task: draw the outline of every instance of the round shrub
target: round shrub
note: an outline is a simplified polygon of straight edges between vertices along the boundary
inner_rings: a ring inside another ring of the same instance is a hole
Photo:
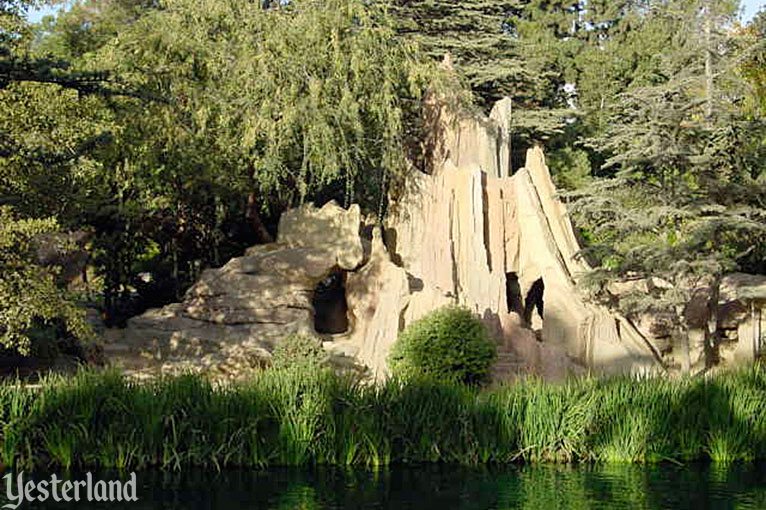
[[[309,370],[319,368],[325,361],[327,357],[320,340],[302,335],[294,334],[284,339],[277,344],[272,354],[271,366],[276,369],[297,368],[305,369]]]
[[[489,336],[483,324],[467,309],[451,306],[436,310],[409,325],[400,335],[389,356],[388,361],[393,375],[406,378],[423,375],[449,379],[471,384],[483,382],[488,378],[490,367],[496,355],[496,344]]]

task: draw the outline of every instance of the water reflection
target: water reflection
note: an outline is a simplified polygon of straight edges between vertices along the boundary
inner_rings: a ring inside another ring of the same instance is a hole
[[[186,510],[209,509],[303,509],[307,510],[352,509],[468,509],[605,509],[626,508],[649,509],[766,509],[766,464],[725,466],[720,465],[662,466],[649,467],[628,465],[590,466],[525,466],[472,469],[449,466],[427,466],[399,467],[375,471],[326,469],[272,469],[264,471],[229,470],[221,473],[195,470],[179,473],[145,472],[138,474],[138,503],[95,502],[87,503],[24,502],[19,509],[65,508],[92,509],[111,508]],[[119,474],[101,472],[97,476],[106,480],[120,478]],[[50,474],[36,473],[33,480],[49,479]],[[6,503],[4,482],[0,494],[0,506]],[[82,472],[68,475],[73,480],[83,479]]]

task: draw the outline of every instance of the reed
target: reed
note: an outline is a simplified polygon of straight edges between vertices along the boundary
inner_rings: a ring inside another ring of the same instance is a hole
[[[23,470],[37,467],[138,469],[153,466],[171,470],[200,465],[211,467],[328,464],[380,466],[395,463],[442,462],[468,464],[524,462],[678,462],[707,459],[722,463],[766,458],[766,369],[757,366],[708,378],[661,379],[621,377],[602,379],[586,378],[551,384],[534,379],[483,389],[428,379],[392,380],[376,385],[366,385],[328,371],[268,370],[256,373],[246,382],[217,386],[201,376],[186,375],[141,383],[123,378],[115,372],[82,371],[73,377],[52,376],[43,380],[41,388],[29,389],[11,381],[0,385],[0,463]]]

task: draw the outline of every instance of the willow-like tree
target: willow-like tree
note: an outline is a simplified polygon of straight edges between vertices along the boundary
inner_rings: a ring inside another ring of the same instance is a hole
[[[159,271],[167,267],[179,286],[192,280],[200,267],[221,262],[232,253],[219,255],[231,211],[242,210],[249,194],[278,207],[331,198],[362,203],[369,211],[381,212],[387,191],[406,177],[408,136],[416,136],[420,96],[434,76],[431,65],[422,65],[414,48],[399,39],[385,11],[358,0],[296,1],[276,7],[243,0],[198,2],[187,0],[170,0],[154,3],[125,1],[86,2],[57,22],[48,22],[35,40],[14,2],[13,20],[22,37],[10,38],[5,45],[26,45],[3,53],[0,98],[4,114],[0,120],[0,170],[3,202],[13,202],[17,211],[4,210],[3,221],[9,232],[20,222],[56,217],[68,228],[90,227],[97,231],[95,260],[105,277],[107,301],[128,291],[144,261]],[[40,77],[99,78],[97,91],[59,81],[42,83]],[[19,76],[19,64],[33,64],[55,61],[56,67]],[[31,251],[24,249],[24,262],[14,258],[12,275],[32,274],[17,268],[34,265]],[[65,302],[61,303],[62,318],[69,313]],[[10,331],[11,322],[1,324],[2,331]]]
[[[417,121],[420,94],[426,86],[431,68],[420,64],[412,47],[399,39],[385,11],[358,0],[298,0],[276,8],[263,8],[246,0],[201,2],[186,0],[166,0],[161,9],[146,14],[101,51],[113,63],[115,71],[140,87],[149,87],[170,100],[170,105],[158,105],[154,115],[166,116],[158,140],[166,152],[200,146],[198,161],[213,182],[289,204],[316,198],[336,196],[347,203],[357,201],[374,209],[382,201],[388,183],[400,181],[406,169],[404,142],[412,124]],[[211,151],[216,154],[214,162],[204,160]]]

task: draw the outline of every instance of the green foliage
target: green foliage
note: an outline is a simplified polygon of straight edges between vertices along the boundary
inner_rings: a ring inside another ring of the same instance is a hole
[[[37,265],[33,242],[37,235],[58,230],[54,219],[28,220],[19,220],[11,209],[5,206],[0,206],[0,346],[18,351],[23,354],[28,354],[33,340],[32,332],[36,327],[61,325],[67,333],[82,338],[87,338],[89,333],[81,312],[72,300],[57,286],[55,268]]]
[[[399,336],[392,350],[388,361],[393,374],[405,378],[417,377],[423,375],[449,379],[471,384],[485,381],[488,377],[491,364],[496,356],[496,345],[489,336],[483,324],[467,309],[452,307],[446,307],[430,313],[409,325]]]
[[[511,36],[511,15],[519,9],[519,1],[504,1],[470,0],[459,2],[448,0],[394,0],[391,4],[391,10],[397,20],[398,30],[404,37],[416,41],[427,55],[439,61],[448,53],[452,56],[457,70],[463,74],[481,106],[487,108],[507,94],[514,98],[528,91],[530,78],[519,57],[518,42]]]
[[[550,168],[553,179],[558,187],[565,190],[576,190],[588,184],[591,180],[591,164],[588,155],[586,151],[572,148],[567,146],[555,151],[550,152],[547,157],[547,162]]]
[[[104,303],[110,318],[136,289],[154,306],[177,298],[205,267],[219,265],[262,237],[255,219],[307,200],[358,202],[369,212],[384,213],[388,194],[399,189],[422,150],[421,97],[426,89],[444,87],[448,81],[426,57],[440,58],[448,50],[483,107],[506,93],[514,100],[513,136],[514,150],[544,139],[558,186],[574,191],[574,217],[589,235],[588,253],[598,266],[591,278],[599,293],[612,278],[655,274],[675,284],[732,270],[766,272],[764,233],[766,130],[764,126],[763,14],[743,29],[734,22],[737,1],[727,0],[666,0],[646,3],[627,0],[488,0],[297,1],[81,0],[68,11],[33,28],[23,17],[27,8],[56,2],[0,0],[0,171],[0,205],[13,205],[17,220],[53,218],[66,230],[87,227],[95,232],[92,255],[104,282]],[[653,300],[657,306],[671,307],[689,297],[679,289]],[[153,272],[153,284],[139,283],[138,272]]]
[[[737,73],[727,72],[738,64],[736,33],[724,29],[735,14],[731,1],[712,2],[670,2],[645,13],[634,13],[634,32],[623,36],[632,40],[633,60],[642,64],[643,71],[615,90],[600,89],[598,123],[588,146],[606,156],[601,177],[570,195],[574,219],[591,233],[591,241],[585,252],[598,267],[587,279],[597,295],[609,301],[606,283],[616,278],[658,276],[672,284],[667,290],[633,303],[633,311],[650,310],[680,313],[695,286],[715,283],[725,271],[762,271],[758,262],[766,252],[766,217],[763,212],[766,187],[757,178],[763,171],[763,140],[766,124],[743,109],[747,90]],[[642,51],[655,44],[659,57],[646,58]],[[678,327],[683,327],[683,317],[677,316]],[[596,109],[595,97],[587,100]],[[606,79],[605,83],[617,84],[614,79]]]
[[[752,89],[752,93],[747,98],[750,107],[758,114],[762,116],[766,115],[766,47],[763,42],[766,38],[766,10],[762,9],[740,33],[744,47],[749,49],[739,70]]]
[[[11,113],[0,117],[0,203],[11,203],[24,218],[54,216],[66,229],[87,226],[95,232],[93,259],[104,282],[104,304],[108,317],[119,324],[131,310],[125,305],[133,290],[138,290],[153,307],[177,298],[205,267],[220,265],[248,245],[265,238],[258,214],[270,216],[305,200],[359,202],[367,211],[384,213],[388,191],[400,188],[409,168],[405,156],[419,148],[420,95],[438,75],[432,65],[422,63],[416,48],[398,39],[385,9],[357,0],[317,1],[303,0],[276,7],[248,1],[216,2],[121,0],[87,1],[32,29],[21,16],[27,2],[11,2],[14,36],[5,41],[0,57],[0,108]],[[154,276],[150,287],[138,281],[137,273],[149,270]]]
[[[313,371],[319,369],[326,360],[327,356],[323,348],[320,340],[303,335],[294,334],[284,339],[277,344],[272,354],[271,366],[275,369],[295,369],[309,371]]]
[[[441,462],[468,465],[521,462],[685,462],[708,459],[725,463],[766,457],[766,371],[760,366],[707,378],[642,378],[580,379],[550,385],[537,380],[521,380],[512,385],[483,389],[433,379],[389,380],[378,385],[362,384],[326,371],[262,371],[248,381],[216,386],[205,379],[189,375],[139,383],[112,373],[81,372],[75,377],[48,377],[39,389],[17,387],[13,382],[0,384],[0,459],[5,466],[28,470],[36,467],[137,469],[152,466],[177,470],[197,466],[216,468],[322,464],[375,466],[396,463]]]
[[[566,118],[571,116],[563,88],[565,81],[561,67],[567,59],[556,47],[569,44],[552,36],[547,38],[549,25],[561,23],[560,15],[571,20],[570,2],[564,7],[547,5],[553,2],[469,0],[458,2],[451,0],[393,0],[391,10],[397,22],[398,31],[404,38],[417,42],[425,54],[438,61],[447,53],[452,56],[455,68],[473,93],[476,105],[488,112],[496,101],[506,96],[510,97],[514,103],[513,135],[520,143],[527,144],[536,141],[548,140],[561,134]],[[553,18],[541,19],[541,15],[547,8]]]
[[[433,67],[421,65],[412,47],[399,40],[384,10],[357,0],[300,0],[275,9],[264,9],[248,1],[200,3],[187,0],[167,0],[159,10],[150,10],[99,52],[105,62],[109,62],[115,72],[139,88],[147,88],[170,101],[166,106],[159,105],[157,132],[165,152],[177,150],[185,162],[194,157],[213,182],[290,204],[334,191],[344,203],[359,202],[376,211],[386,184],[402,178],[406,169],[403,146],[405,132],[417,118],[418,101],[433,72]]]

